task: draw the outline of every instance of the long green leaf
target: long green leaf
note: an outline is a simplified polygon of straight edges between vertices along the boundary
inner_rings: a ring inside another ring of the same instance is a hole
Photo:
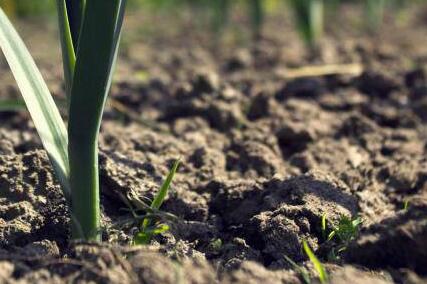
[[[3,52],[10,67],[32,118],[35,126],[60,182],[66,195],[69,196],[69,182],[68,184],[69,169],[67,149],[67,131],[58,109],[35,63],[22,40],[1,8],[0,9],[0,47]]]
[[[155,209],[159,209],[163,202],[167,194],[168,190],[180,163],[179,159],[174,162],[174,163],[171,169],[161,187],[159,191],[153,200],[152,205],[151,203],[151,208]]]
[[[100,239],[99,230],[100,221],[99,194],[98,158],[98,134],[104,107],[111,83],[112,70],[117,53],[118,42],[123,19],[125,0],[92,0],[86,2],[84,18],[79,37],[76,55],[76,63],[72,86],[68,128],[69,134],[69,151],[71,175],[70,180],[72,191],[72,210],[78,224],[74,224],[73,238],[83,238],[87,240],[96,240]]]
[[[176,173],[180,163],[180,159],[177,159],[174,163],[172,167],[162,185],[159,191],[158,191],[151,204],[149,208],[157,210],[160,208],[164,201],[166,197],[172,181]],[[146,218],[143,220],[142,227],[142,231],[144,232],[149,227],[151,222],[150,218]]]
[[[305,240],[303,240],[303,248],[310,260],[313,264],[315,269],[318,273],[319,275],[319,279],[322,284],[324,284],[328,283],[328,275],[323,265],[320,261],[315,255]]]

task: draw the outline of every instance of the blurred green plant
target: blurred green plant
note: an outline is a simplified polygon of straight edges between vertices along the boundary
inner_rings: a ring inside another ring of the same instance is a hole
[[[27,17],[30,16],[39,16],[48,13],[54,13],[55,5],[54,1],[46,0],[4,0],[0,2],[0,6],[5,12],[9,16]]]
[[[383,21],[386,2],[385,0],[365,0],[365,6],[364,8],[367,27],[367,29],[371,32],[376,32],[380,27]]]
[[[319,279],[322,284],[325,284],[329,282],[329,278],[325,268],[324,266],[311,249],[307,242],[303,239],[303,249],[306,254],[313,265],[318,274]]]
[[[294,13],[296,26],[299,32],[307,46],[314,52],[318,47],[319,41],[323,35],[324,29],[324,4],[323,0],[290,0],[291,7]]]
[[[359,228],[362,223],[362,219],[359,217],[353,219],[345,216],[342,216],[337,227],[331,232],[329,234],[327,239],[328,241],[332,240],[335,236],[338,237],[339,241],[342,243],[347,244],[356,237],[359,230]]]
[[[251,23],[252,32],[255,39],[259,37],[261,34],[265,16],[264,14],[264,10],[263,1],[261,0],[248,0],[249,6],[249,12]]]
[[[321,227],[322,237],[328,242],[334,240],[334,244],[331,249],[329,253],[329,259],[336,261],[335,260],[339,259],[341,253],[346,250],[350,242],[356,238],[359,232],[360,226],[363,222],[360,217],[352,218],[346,216],[342,216],[339,221],[338,226],[334,227],[328,234],[327,231],[327,222],[326,215],[323,215],[321,219]]]
[[[229,0],[217,0],[211,2],[212,16],[212,28],[214,32],[218,34],[222,33],[224,29],[228,26],[229,22],[230,13],[231,7],[231,1]]]

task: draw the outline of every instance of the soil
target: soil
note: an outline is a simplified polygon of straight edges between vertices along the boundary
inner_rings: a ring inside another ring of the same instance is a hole
[[[409,18],[401,24],[390,17],[380,34],[370,35],[358,28],[332,27],[328,37],[323,40],[320,53],[313,57],[306,51],[289,23],[274,16],[268,19],[263,36],[255,43],[246,38],[243,45],[231,31],[219,46],[213,45],[206,33],[196,30],[190,34],[160,26],[164,36],[148,36],[137,28],[141,15],[131,12],[126,22],[124,44],[111,97],[113,101],[107,106],[100,137],[100,169],[102,208],[103,244],[72,242],[69,238],[69,214],[63,195],[31,121],[26,112],[0,112],[0,283],[88,283],[304,283],[300,272],[285,257],[307,269],[314,282],[317,274],[301,248],[305,239],[328,270],[331,283],[425,283],[427,279],[427,114],[427,59],[426,18],[421,9],[407,11]],[[182,162],[162,210],[176,217],[166,220],[171,230],[155,237],[147,246],[129,246],[136,229],[126,204],[126,198],[152,198],[159,188],[173,162],[178,157]],[[20,27],[56,99],[63,98],[60,57],[53,24],[36,22],[21,22]],[[357,235],[336,258],[331,259],[330,252],[339,245],[337,240],[327,241],[321,226],[322,215],[327,217],[327,232],[337,226],[342,217],[361,217],[363,222]],[[289,78],[283,75],[282,68],[345,63],[360,63],[364,71],[359,75],[342,74]],[[3,57],[0,61],[0,97],[5,98],[20,97]],[[344,9],[341,18],[356,12]]]

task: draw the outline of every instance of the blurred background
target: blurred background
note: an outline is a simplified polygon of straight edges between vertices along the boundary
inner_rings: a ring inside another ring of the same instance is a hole
[[[204,34],[208,33],[211,43],[230,41],[245,43],[249,40],[259,39],[267,30],[266,23],[272,19],[282,21],[282,25],[291,25],[298,34],[308,49],[314,50],[318,47],[322,37],[333,34],[338,25],[340,29],[349,28],[354,31],[374,35],[379,34],[386,16],[398,25],[404,25],[412,15],[410,7],[426,11],[426,1],[420,0],[128,0],[128,14],[139,15],[135,17],[128,17],[128,24],[134,27],[138,31],[137,35],[148,37],[153,35],[157,38],[164,36],[170,36],[179,31]],[[55,20],[55,0],[1,0],[0,4],[9,16],[22,19],[41,18]],[[282,32],[276,29],[281,25],[276,23],[274,33]]]
[[[163,95],[173,91],[172,85],[177,85],[202,69],[214,70],[232,83],[253,85],[267,78],[275,78],[279,84],[296,76],[306,76],[306,74],[294,74],[287,69],[303,67],[307,65],[356,64],[351,66],[340,66],[338,72],[359,74],[361,67],[376,70],[392,70],[393,75],[427,64],[427,1],[423,0],[128,0],[127,12],[120,51],[121,59],[118,64],[115,78],[116,86],[124,96],[128,93],[139,93],[145,88],[147,93],[159,91]],[[61,76],[62,70],[57,28],[56,0],[0,0],[0,5],[11,18],[31,52],[54,94],[62,94]],[[0,89],[0,97],[19,97],[13,78],[8,72],[0,72],[0,82],[10,87]],[[0,66],[8,67],[0,55]],[[326,73],[336,72],[327,65]],[[312,76],[316,76],[318,71],[314,68]],[[137,87],[137,91],[125,91]],[[163,96],[151,95],[156,99]],[[245,71],[240,73],[235,70]]]

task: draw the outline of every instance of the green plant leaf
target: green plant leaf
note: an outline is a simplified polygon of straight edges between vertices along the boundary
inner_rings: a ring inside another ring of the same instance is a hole
[[[362,223],[362,219],[361,218],[357,218],[353,219],[349,217],[344,216],[343,215],[339,221],[338,227],[333,230],[328,236],[328,240],[330,240],[336,235],[339,239],[341,242],[346,243],[350,242],[353,238],[355,238],[358,232],[360,224]]]
[[[76,51],[76,62],[71,91],[71,99],[69,109],[69,117],[68,130],[69,136],[70,182],[72,189],[72,210],[78,224],[74,224],[73,238],[82,238],[88,240],[100,240],[99,232],[100,220],[99,189],[98,160],[98,137],[103,111],[111,83],[114,63],[117,56],[118,42],[119,42],[126,0],[92,0],[86,2],[84,9],[84,18],[78,40],[78,47]],[[79,225],[82,230],[77,230]]]
[[[316,271],[318,272],[320,281],[323,284],[328,283],[328,275],[323,265],[320,261],[315,255],[305,240],[303,240],[303,248],[310,260],[313,264]]]
[[[147,244],[151,239],[154,235],[164,232],[170,228],[165,224],[158,224],[153,227],[155,228],[151,228],[152,218],[147,216],[143,219],[140,230],[134,237],[133,244]],[[178,158],[174,163],[160,189],[154,198],[149,208],[145,208],[145,211],[152,210],[158,210],[162,204],[167,195],[171,183],[180,163]]]
[[[160,189],[154,198],[150,206],[153,209],[159,209],[167,195],[170,185],[177,170],[180,163],[180,159],[177,159],[174,163]],[[149,226],[150,224],[150,218],[145,218],[142,225],[143,230]]]
[[[170,229],[168,225],[167,224],[163,224],[161,223],[152,228],[147,228],[142,231],[139,232],[135,235],[133,240],[134,244],[139,245],[144,245],[149,243],[153,236],[163,233],[169,230]]]
[[[403,210],[406,211],[408,210],[409,206],[409,199],[405,199],[407,200],[404,200],[403,206]]]
[[[321,226],[322,236],[324,240],[326,237],[327,222],[327,218],[326,213],[322,215],[321,222]]]
[[[323,33],[324,25],[324,21],[323,17],[324,9],[323,0],[292,0],[288,3],[290,3],[296,18],[295,20],[297,29],[301,35],[308,47],[313,49],[317,47],[316,46]]]
[[[68,198],[70,192],[68,179],[69,175],[69,169],[67,149],[67,131],[58,109],[34,61],[22,40],[1,8],[0,9],[0,47],[3,52],[18,85],[44,147],[47,152],[56,174],[63,188],[65,194]]]
[[[151,205],[151,208],[155,209],[159,209],[163,202],[167,194],[168,190],[180,163],[179,159],[174,162],[174,163],[171,169],[161,187],[159,191],[155,197]]]

